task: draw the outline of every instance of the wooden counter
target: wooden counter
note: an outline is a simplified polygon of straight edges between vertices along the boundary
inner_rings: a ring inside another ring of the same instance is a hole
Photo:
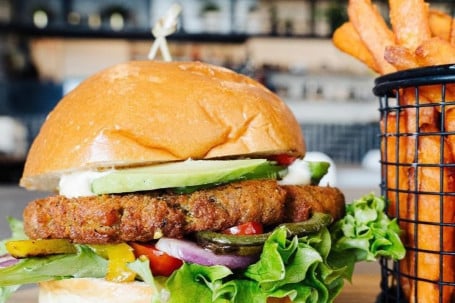
[[[380,275],[376,274],[372,275],[368,274],[358,274],[354,275],[352,283],[346,282],[344,288],[342,292],[335,301],[337,303],[375,303],[378,295],[380,294]]]
[[[337,303],[374,303],[380,291],[379,284],[380,279],[379,275],[358,274],[353,277],[353,283],[346,282],[344,290],[335,301]],[[37,303],[37,287],[22,290],[13,295],[13,297],[7,303]]]

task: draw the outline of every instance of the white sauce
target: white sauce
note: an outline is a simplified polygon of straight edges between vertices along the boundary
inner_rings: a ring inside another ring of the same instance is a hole
[[[91,196],[95,195],[91,190],[91,184],[94,179],[101,177],[110,173],[109,171],[104,172],[88,171],[83,171],[79,172],[75,172],[68,174],[62,175],[59,182],[59,194],[71,198],[85,196]]]
[[[286,176],[281,180],[279,182],[280,185],[307,185],[311,183],[311,175],[309,167],[307,162],[301,159],[296,159],[288,168],[288,172]]]
[[[311,175],[310,170],[308,166],[308,162],[320,161],[324,161],[330,164],[327,174],[323,176],[319,183],[319,186],[337,186],[336,170],[336,166],[332,159],[327,155],[323,153],[319,152],[307,152],[303,159],[298,159],[288,167],[288,173],[280,183],[280,184],[285,185],[307,185],[311,183]]]

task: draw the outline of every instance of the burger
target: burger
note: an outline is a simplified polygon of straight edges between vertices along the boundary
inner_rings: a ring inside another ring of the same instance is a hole
[[[399,258],[403,255],[397,224],[384,214],[385,201],[379,197],[368,195],[347,205],[341,191],[335,187],[317,185],[328,168],[328,163],[304,161],[305,145],[301,128],[290,110],[278,96],[256,81],[227,69],[199,62],[135,61],[110,67],[88,78],[64,97],[49,114],[29,151],[20,184],[25,189],[52,192],[51,196],[30,202],[24,211],[22,220],[8,218],[14,234],[3,242],[0,275],[1,303],[22,284],[39,283],[39,302],[291,302],[332,302],[352,273],[354,263],[363,260],[374,260],[379,256]]]

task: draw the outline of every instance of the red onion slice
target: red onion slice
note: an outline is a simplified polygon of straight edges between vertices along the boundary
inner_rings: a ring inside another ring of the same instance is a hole
[[[162,237],[156,244],[156,248],[174,257],[184,261],[208,266],[217,265],[223,265],[231,269],[245,268],[258,260],[257,256],[247,256],[225,255],[218,255],[197,245],[196,243],[189,241],[177,239]]]
[[[6,254],[1,256],[0,257],[0,268],[8,267],[13,265],[17,263],[19,260],[15,258],[8,254]]]

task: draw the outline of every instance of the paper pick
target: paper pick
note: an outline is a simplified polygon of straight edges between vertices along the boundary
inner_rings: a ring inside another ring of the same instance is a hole
[[[155,24],[152,30],[155,40],[152,46],[148,55],[148,59],[153,60],[156,56],[159,49],[163,57],[164,61],[172,61],[172,58],[170,54],[166,39],[166,37],[174,33],[177,29],[178,16],[181,12],[182,8],[179,4],[173,4],[169,9],[164,16],[159,19]]]

